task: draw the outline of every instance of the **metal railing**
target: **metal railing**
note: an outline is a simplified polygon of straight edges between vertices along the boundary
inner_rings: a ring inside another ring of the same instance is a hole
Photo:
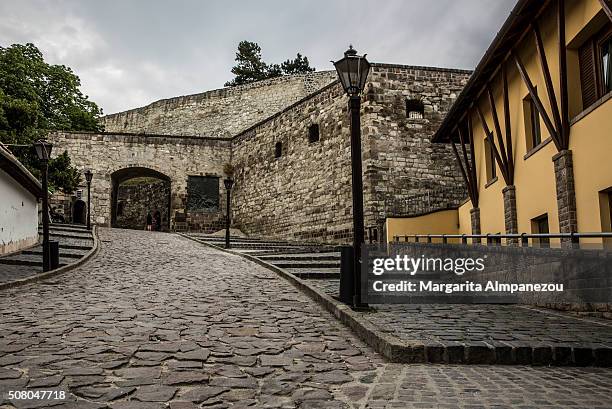
[[[502,239],[506,239],[506,243],[516,243],[520,242],[522,246],[528,246],[530,239],[546,240],[555,239],[570,239],[569,241],[573,243],[579,243],[579,239],[584,238],[612,238],[612,232],[589,232],[585,233],[531,233],[509,234],[424,234],[402,235],[397,235],[393,237],[393,242],[411,242],[410,238],[414,240],[413,242],[419,243],[420,239],[424,239],[426,243],[432,243],[434,239],[442,239],[442,243],[447,244],[449,239],[460,239],[462,244],[467,244],[469,238],[473,243],[480,243],[480,240],[486,240],[486,244],[500,244]]]

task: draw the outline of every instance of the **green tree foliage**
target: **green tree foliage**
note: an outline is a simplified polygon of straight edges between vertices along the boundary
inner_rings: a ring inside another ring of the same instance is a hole
[[[281,64],[281,68],[284,74],[294,74],[310,72],[316,71],[314,67],[310,67],[309,62],[307,57],[303,56],[299,53],[297,53],[296,58],[292,60],[289,59]]]
[[[51,65],[45,62],[42,53],[32,43],[23,45],[17,44],[5,48],[0,46],[0,142],[7,144],[31,145],[35,140],[45,137],[49,131],[56,130],[81,131],[101,131],[98,120],[102,113],[101,109],[79,90],[80,80],[69,67],[62,65]],[[60,189],[66,192],[74,192],[80,181],[80,173],[71,165],[69,156],[64,152],[49,162],[49,181],[51,189]],[[33,150],[29,147],[11,147],[11,150],[18,158],[36,177],[40,177],[40,165]]]
[[[225,86],[233,86],[245,84],[269,78],[278,77],[282,75],[304,73],[316,71],[314,67],[310,67],[308,58],[298,53],[295,59],[289,59],[281,64],[267,64],[262,60],[261,53],[261,48],[257,43],[246,41],[241,41],[238,46],[238,51],[235,58],[236,64],[231,71],[235,76],[235,78],[225,83]]]

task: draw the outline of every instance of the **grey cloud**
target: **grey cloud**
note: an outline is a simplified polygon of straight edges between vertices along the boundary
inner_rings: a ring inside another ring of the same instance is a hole
[[[371,61],[464,68],[473,68],[508,14],[515,0],[439,0],[426,2],[414,0],[306,0],[217,1],[181,0],[177,1],[145,0],[122,1],[118,0],[96,1],[61,0],[55,1],[23,0],[12,2],[0,2],[0,45],[29,42],[37,44],[50,62],[70,65],[82,79],[83,91],[110,113],[144,105],[158,99],[199,92],[220,87],[232,76],[230,72],[238,40],[247,39],[262,45],[264,60],[271,62],[280,62],[300,52],[308,56],[312,65],[320,70],[333,68],[328,60],[340,57],[350,42],[361,52],[367,52]]]

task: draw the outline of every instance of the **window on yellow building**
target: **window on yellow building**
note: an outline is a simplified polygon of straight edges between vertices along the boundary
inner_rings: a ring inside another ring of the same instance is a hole
[[[535,104],[530,95],[527,95],[523,100],[524,121],[525,125],[525,132],[527,148],[527,153],[541,144],[542,140],[540,124],[540,116]]]
[[[549,229],[548,214],[544,214],[531,220],[532,233],[537,234],[549,234]],[[549,238],[538,238],[533,240],[533,244],[538,244],[542,247],[548,247],[550,242]]]
[[[485,141],[485,154],[486,174],[488,183],[493,181],[497,177],[496,170],[496,166],[494,150],[488,137]]]
[[[600,98],[612,91],[612,24],[608,24],[596,34],[587,40],[579,49],[579,59],[581,90],[583,110],[592,105]]]
[[[602,43],[601,48],[602,58],[601,56],[602,67],[602,71],[603,89],[604,93],[612,91],[612,35],[609,35],[607,39]]]

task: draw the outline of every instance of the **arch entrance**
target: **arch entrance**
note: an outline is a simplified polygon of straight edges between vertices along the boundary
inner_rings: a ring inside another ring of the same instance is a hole
[[[73,207],[72,218],[72,222],[76,224],[85,224],[86,222],[86,205],[84,201],[80,199],[79,199],[74,202]]]
[[[130,167],[117,170],[111,174],[111,226],[121,228],[144,229],[149,211],[153,217],[158,216],[158,225],[162,231],[170,229],[171,203],[171,178],[158,171],[144,167]]]

